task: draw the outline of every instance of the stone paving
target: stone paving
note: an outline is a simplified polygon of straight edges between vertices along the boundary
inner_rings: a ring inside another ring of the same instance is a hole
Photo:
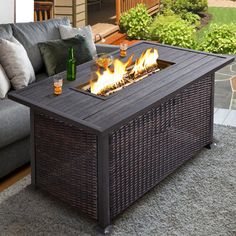
[[[236,110],[236,59],[234,62],[227,66],[216,72],[215,79],[215,107],[218,108],[231,109]]]
[[[235,60],[232,64],[227,66],[220,70],[216,73],[215,82],[215,106],[216,108],[229,109],[236,110],[236,58]],[[235,7],[236,9],[236,1],[228,0],[208,0],[208,6],[213,7]]]
[[[236,1],[228,0],[208,0],[208,6],[213,7],[235,7],[236,9]]]

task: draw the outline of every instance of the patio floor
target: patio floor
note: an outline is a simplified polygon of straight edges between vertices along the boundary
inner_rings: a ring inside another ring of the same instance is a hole
[[[216,72],[215,83],[215,104],[214,123],[216,124],[227,125],[236,127],[236,58],[235,61],[229,65]]]
[[[214,113],[214,123],[217,124],[229,126],[233,126],[236,127],[236,110],[225,109],[215,108]]]
[[[117,31],[118,31],[119,27],[116,24],[116,14],[115,3],[107,2],[103,1],[105,2],[102,2],[102,6],[100,10],[99,5],[94,5],[88,6],[88,24],[92,26],[92,28],[94,35],[99,34],[103,37],[107,37],[107,36],[112,34]]]
[[[218,108],[227,109],[231,109],[236,110],[236,61],[234,61],[234,62],[220,70],[216,73],[215,82],[215,107]]]

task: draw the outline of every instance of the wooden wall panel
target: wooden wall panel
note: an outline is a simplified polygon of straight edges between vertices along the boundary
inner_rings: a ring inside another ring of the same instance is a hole
[[[58,7],[54,9],[54,14],[57,15],[61,15],[65,14],[68,15],[72,15],[73,14],[72,7],[62,7],[64,8],[60,7]]]
[[[68,17],[71,21],[71,22],[74,27],[81,27],[86,25],[87,12],[86,9],[86,0],[55,0],[54,4],[55,6],[54,12],[54,16],[57,18],[64,17]]]
[[[72,5],[73,1],[74,0],[54,0],[55,7],[56,6],[71,6],[72,8],[73,3]]]

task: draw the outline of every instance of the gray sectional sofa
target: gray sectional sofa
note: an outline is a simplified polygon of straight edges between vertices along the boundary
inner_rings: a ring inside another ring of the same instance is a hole
[[[30,161],[29,141],[30,127],[30,117],[28,108],[6,98],[1,100],[0,101],[0,179],[14,170]],[[47,21],[39,22],[8,24],[0,25],[0,38],[8,39],[13,36],[25,47],[36,74],[36,82],[47,78],[47,76],[38,47],[37,43],[61,38],[58,27],[60,24],[67,25],[71,23],[66,19],[55,19]],[[117,46],[105,45],[96,45],[97,53],[104,52],[108,53],[117,50]]]

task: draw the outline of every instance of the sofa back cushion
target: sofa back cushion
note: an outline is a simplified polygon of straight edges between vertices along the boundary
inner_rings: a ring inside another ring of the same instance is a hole
[[[69,19],[65,18],[61,19],[54,19],[41,22],[20,23],[14,24],[12,26],[13,34],[16,39],[23,45],[27,52],[30,60],[36,73],[37,73],[42,70],[43,66],[43,60],[42,60],[38,46],[39,41],[40,42],[46,42],[46,41],[59,39],[61,38],[60,33],[58,27],[60,25],[70,25],[70,23]]]
[[[0,39],[7,39],[7,40],[11,38],[12,38],[13,33],[12,30],[11,25],[9,24],[0,24]]]

